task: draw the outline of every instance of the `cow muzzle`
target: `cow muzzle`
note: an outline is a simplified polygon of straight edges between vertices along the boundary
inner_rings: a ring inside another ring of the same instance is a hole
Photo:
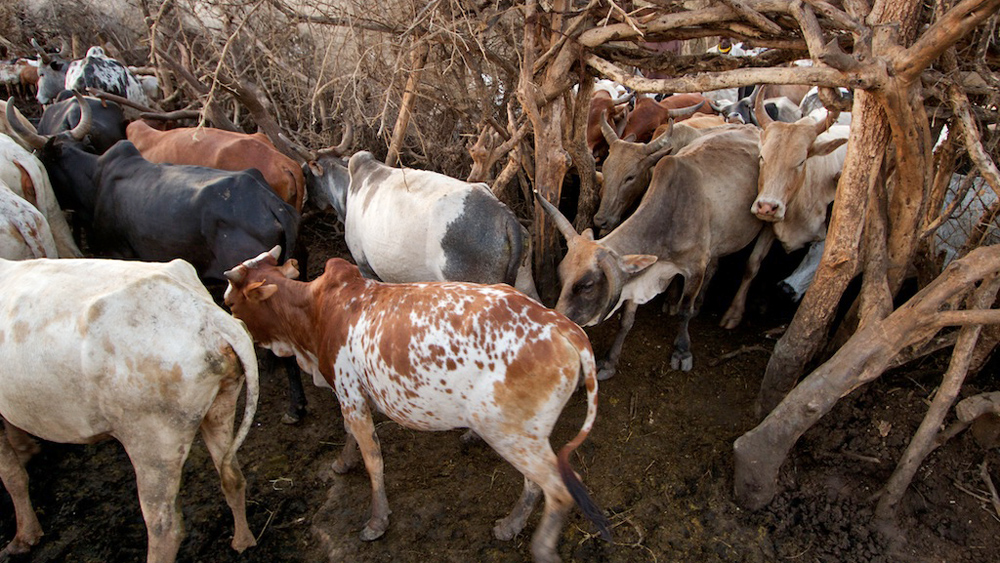
[[[783,203],[779,201],[767,198],[757,198],[751,206],[751,212],[759,219],[770,222],[777,222],[784,220],[785,211],[785,207]]]

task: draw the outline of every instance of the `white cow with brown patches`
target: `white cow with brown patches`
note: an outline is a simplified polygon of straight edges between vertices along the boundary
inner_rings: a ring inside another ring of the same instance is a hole
[[[341,259],[328,260],[324,274],[309,284],[293,280],[298,274],[294,259],[278,267],[276,248],[227,272],[230,283],[224,299],[236,317],[246,322],[256,341],[280,355],[295,355],[303,369],[312,373],[317,382],[335,389],[349,436],[333,470],[343,474],[363,458],[373,487],[372,515],[361,534],[361,540],[375,540],[387,530],[389,511],[384,484],[382,457],[368,402],[400,424],[418,430],[472,429],[525,476],[525,490],[510,515],[496,524],[494,536],[509,540],[522,530],[541,492],[545,495],[545,512],[531,543],[536,561],[557,562],[556,547],[567,511],[574,500],[607,537],[608,522],[569,466],[569,454],[587,437],[596,416],[597,388],[595,360],[586,334],[566,317],[542,306],[507,285],[488,286],[457,282],[387,284],[363,278],[358,268]],[[555,456],[548,439],[560,413],[582,378],[588,393],[588,413],[579,434]]]
[[[215,304],[190,264],[179,260],[164,264],[105,260],[45,260],[0,261],[0,278],[5,286],[0,295],[0,410],[8,436],[0,438],[0,475],[12,499],[17,519],[17,533],[0,555],[27,552],[43,535],[28,495],[28,477],[22,460],[11,444],[26,432],[47,440],[66,443],[91,443],[111,436],[121,442],[134,467],[139,499],[148,533],[147,562],[174,562],[184,532],[177,500],[183,465],[199,428],[221,478],[223,491],[234,516],[235,532],[231,546],[239,552],[256,543],[246,521],[245,482],[235,455],[248,433],[256,408],[259,391],[257,364],[252,341],[244,326]],[[242,422],[234,438],[233,431],[237,399],[245,378],[248,389]]]
[[[74,240],[65,215],[58,203],[47,173],[41,162],[32,154],[6,134],[0,134],[0,180],[16,194],[37,208],[45,218],[55,242],[59,254],[48,257],[76,258],[83,256]]]
[[[58,258],[55,242],[47,222],[39,210],[12,191],[4,182],[0,179],[0,258],[11,260],[21,260],[37,258]]]

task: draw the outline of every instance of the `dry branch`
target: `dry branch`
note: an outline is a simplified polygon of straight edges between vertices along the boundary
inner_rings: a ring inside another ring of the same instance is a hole
[[[1000,273],[1000,247],[980,247],[963,258],[952,262],[940,276],[882,321],[872,323],[860,330],[829,360],[816,369],[788,394],[762,423],[736,440],[734,448],[736,466],[735,489],[737,500],[744,507],[756,510],[768,504],[777,492],[778,471],[791,448],[801,435],[830,410],[839,399],[858,387],[880,376],[896,354],[906,347],[923,340],[937,331],[943,323],[957,320],[1000,322],[1000,311],[978,311],[991,314],[988,318],[969,314],[962,320],[939,310],[941,306],[956,296],[969,291],[977,282]]]

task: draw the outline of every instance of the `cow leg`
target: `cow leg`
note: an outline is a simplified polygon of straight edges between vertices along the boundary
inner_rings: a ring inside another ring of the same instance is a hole
[[[759,271],[761,264],[768,253],[775,237],[772,228],[766,224],[759,234],[754,247],[748,260],[740,286],[729,308],[720,321],[720,326],[727,329],[734,329],[741,322],[745,309],[747,296],[750,284]]]
[[[335,473],[344,474],[356,467],[358,462],[361,461],[361,456],[357,442],[352,434],[349,426],[345,422],[345,444],[340,455],[335,461],[332,468]]]
[[[288,400],[289,402],[287,411],[282,418],[282,423],[287,424],[295,424],[300,422],[306,411],[306,399],[301,376],[301,371],[294,356],[284,357],[278,360],[283,365],[288,381]]]
[[[514,538],[524,527],[537,502],[541,495],[541,487],[525,477],[524,488],[520,497],[509,515],[503,519],[497,521],[493,531],[494,536],[499,540],[508,541]]]
[[[674,342],[674,348],[671,358],[671,366],[672,370],[690,371],[693,367],[693,356],[690,349],[689,323],[695,314],[695,302],[704,282],[704,271],[685,279],[685,287],[681,305],[679,329]]]
[[[607,358],[600,363],[597,379],[602,381],[611,378],[615,373],[617,363],[621,354],[625,338],[631,329],[634,323],[637,305],[633,300],[627,300],[624,305],[621,317],[621,324],[620,329],[608,353]]]
[[[373,499],[371,516],[360,536],[363,541],[372,541],[382,536],[388,528],[390,511],[388,505],[384,483],[384,467],[378,438],[367,404],[353,405],[342,403],[342,411],[344,415],[345,423],[359,448],[371,481]]]
[[[237,401],[242,385],[242,378],[236,381],[224,381],[219,393],[203,419],[201,425],[201,433],[221,480],[221,487],[234,518],[234,536],[231,545],[234,550],[241,553],[247,548],[256,545],[255,539],[249,528],[246,515],[246,505],[245,498],[246,482],[234,451],[231,457],[227,459],[226,454],[233,445],[233,431]]]
[[[498,539],[505,539],[508,533],[511,538],[522,529],[533,506],[539,489],[544,492],[545,500],[544,512],[541,521],[532,538],[532,552],[534,560],[541,563],[556,563],[560,561],[556,549],[567,513],[573,501],[571,496],[556,469],[556,457],[547,439],[529,438],[525,436],[514,437],[490,428],[477,428],[493,449],[525,476],[525,489],[510,515],[499,522],[493,531]],[[503,524],[510,524],[512,528],[502,529]],[[534,421],[544,427],[545,421]],[[550,424],[542,435],[552,428]],[[502,537],[499,532],[506,532]]]
[[[16,521],[16,532],[14,537],[11,541],[0,553],[0,558],[5,558],[10,555],[27,553],[31,547],[37,544],[43,534],[41,526],[34,511],[29,497],[28,476],[16,450],[12,447],[8,435],[0,438],[0,478],[9,494],[14,506]]]
[[[194,437],[195,428],[189,432],[175,427],[166,420],[151,420],[145,425],[141,421],[130,427],[128,435],[120,439],[132,462],[136,475],[137,490],[141,508],[146,525],[148,538],[147,563],[171,563],[175,560],[183,535],[183,523],[177,500],[181,479],[183,465],[189,453]],[[150,439],[157,436],[161,439]]]
[[[4,425],[7,439],[10,444],[16,453],[22,465],[26,465],[30,458],[40,451],[40,447],[37,441],[26,432],[4,420]]]

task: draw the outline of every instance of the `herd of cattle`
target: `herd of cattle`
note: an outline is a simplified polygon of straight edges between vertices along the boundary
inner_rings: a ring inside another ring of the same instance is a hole
[[[347,156],[351,140],[296,160],[281,154],[263,134],[247,135],[206,128],[159,130],[140,120],[127,122],[120,105],[80,94],[88,86],[142,101],[146,91],[130,71],[95,47],[77,62],[44,56],[38,65],[37,99],[46,106],[37,125],[23,117],[11,99],[0,110],[0,210],[8,228],[0,229],[0,363],[0,407],[8,438],[0,441],[0,474],[15,506],[18,531],[3,553],[26,553],[43,534],[29,500],[25,463],[38,448],[29,436],[80,444],[112,436],[123,444],[135,468],[151,561],[174,561],[183,531],[176,502],[184,460],[199,429],[213,458],[236,525],[232,547],[240,552],[256,543],[245,518],[245,482],[235,455],[255,413],[259,389],[254,342],[297,363],[317,384],[336,391],[348,437],[333,470],[346,472],[363,460],[374,490],[371,516],[360,536],[374,540],[387,531],[389,511],[383,481],[381,453],[369,405],[406,427],[423,430],[470,428],[525,476],[525,490],[509,515],[493,528],[497,539],[519,534],[542,493],[546,504],[530,548],[536,561],[557,561],[556,545],[567,513],[574,501],[606,537],[609,523],[569,465],[569,454],[585,439],[596,418],[598,380],[611,378],[638,306],[667,290],[674,277],[683,277],[672,368],[690,371],[693,362],[687,326],[720,259],[755,242],[740,288],[722,322],[728,329],[739,325],[750,283],[774,239],[790,250],[824,240],[827,214],[845,155],[848,129],[821,108],[806,114],[815,92],[798,101],[763,93],[728,103],[698,95],[671,96],[660,101],[599,90],[594,95],[587,142],[601,165],[604,191],[595,223],[604,236],[578,232],[556,206],[538,196],[539,203],[567,240],[568,252],[559,267],[562,290],[554,311],[539,304],[531,273],[528,232],[484,184],[463,182],[434,172],[388,167],[363,150]],[[318,279],[300,282],[299,223],[306,199],[316,208],[335,211],[356,265],[332,258]],[[556,455],[547,440],[564,405],[580,384],[587,390],[587,415],[580,433]],[[598,364],[583,329],[607,319],[621,306],[623,325],[606,359]],[[104,259],[84,259],[63,210],[83,227],[89,252]],[[291,370],[291,418],[301,415],[304,404],[297,372]],[[247,404],[234,435],[237,399],[245,380]]]

